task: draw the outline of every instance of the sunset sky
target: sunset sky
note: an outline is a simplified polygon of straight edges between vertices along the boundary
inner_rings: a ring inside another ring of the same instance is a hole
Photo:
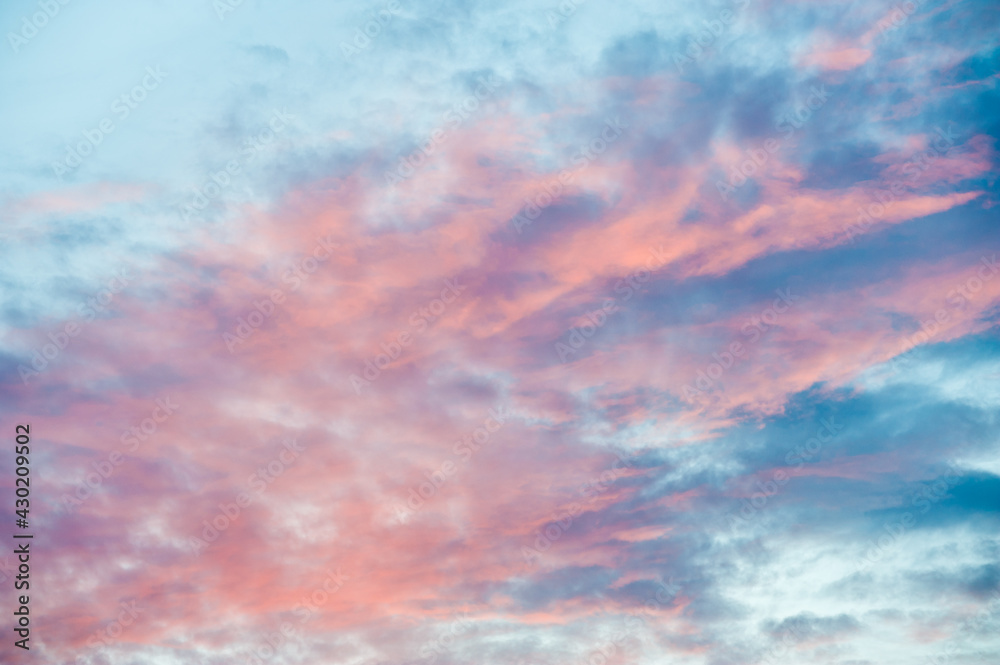
[[[14,531],[14,424],[31,424],[31,650],[14,648],[11,627],[16,556],[0,550],[0,662],[63,665],[662,665],[976,665],[1000,662],[1000,247],[998,181],[1000,9],[990,0],[896,2],[737,0],[733,2],[393,0],[357,3],[196,0],[105,3],[11,0],[0,9],[0,175],[0,419],[7,452],[0,459],[7,542]]]

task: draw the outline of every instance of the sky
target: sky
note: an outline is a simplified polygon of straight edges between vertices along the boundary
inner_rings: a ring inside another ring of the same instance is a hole
[[[30,425],[30,649],[14,646],[16,555],[0,549],[5,622],[0,662],[64,665],[422,665],[757,665],[975,665],[1000,662],[1000,230],[998,222],[1000,7],[988,0],[890,2],[735,0],[731,2],[394,0],[354,3],[194,0],[97,3],[11,0],[0,9],[0,294],[0,427],[11,448],[0,459],[4,504],[14,513],[15,425]]]

